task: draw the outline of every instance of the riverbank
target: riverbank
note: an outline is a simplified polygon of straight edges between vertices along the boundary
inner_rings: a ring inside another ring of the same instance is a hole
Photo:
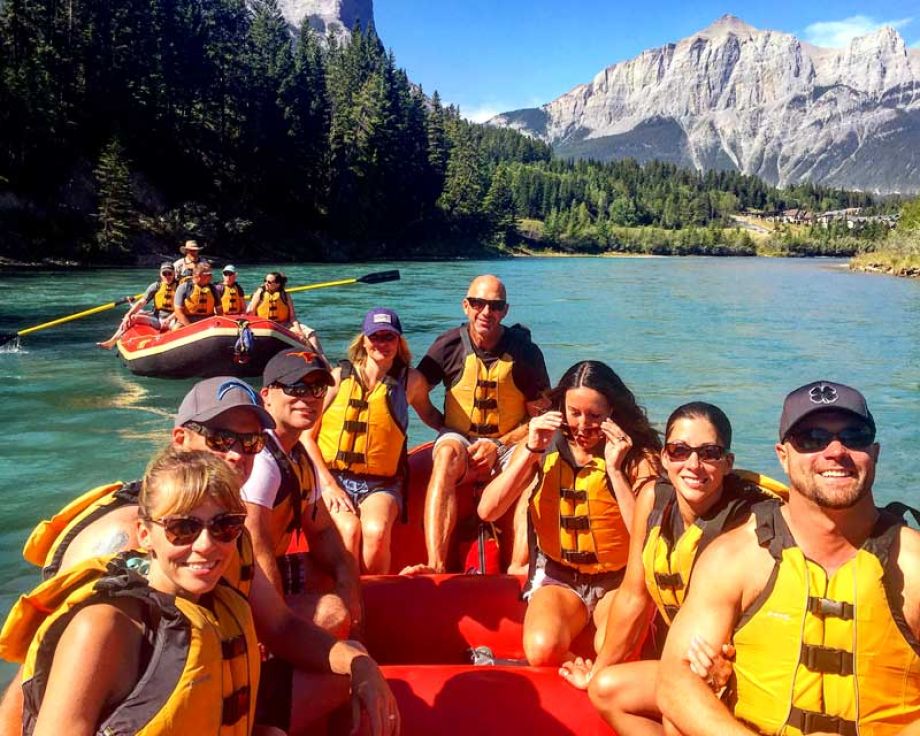
[[[905,232],[893,231],[886,240],[882,241],[874,251],[858,254],[851,259],[849,264],[851,269],[868,272],[881,273],[908,278],[920,279],[920,230],[908,228]]]

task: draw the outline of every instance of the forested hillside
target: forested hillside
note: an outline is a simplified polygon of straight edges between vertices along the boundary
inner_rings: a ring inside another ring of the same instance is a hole
[[[544,222],[543,246],[594,249],[612,246],[605,234],[615,227],[721,228],[738,209],[800,207],[819,209],[871,204],[869,196],[806,186],[780,192],[755,178],[732,173],[699,174],[664,164],[570,162],[553,159],[549,148],[514,131],[474,125],[411,82],[372,29],[356,30],[350,45],[316,37],[306,26],[294,40],[274,0],[64,0],[1,0],[0,5],[0,255],[28,261],[55,256],[89,262],[133,262],[138,255],[172,251],[184,237],[197,237],[214,250],[246,258],[309,260],[482,254],[488,246],[517,241],[521,217]]]

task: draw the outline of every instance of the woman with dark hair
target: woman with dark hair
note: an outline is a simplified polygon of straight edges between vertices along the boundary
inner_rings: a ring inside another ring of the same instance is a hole
[[[559,673],[574,686],[587,690],[591,700],[606,721],[619,733],[663,734],[655,694],[658,660],[623,662],[643,636],[652,606],[656,606],[664,622],[669,625],[684,599],[693,566],[700,553],[719,534],[747,520],[751,505],[773,494],[782,495],[786,488],[777,481],[745,471],[733,471],[732,428],[728,418],[720,408],[704,402],[691,402],[676,409],[668,419],[661,459],[668,478],[646,488],[638,497],[633,522],[628,565],[624,580],[611,601],[604,638],[595,662],[578,658],[564,664]],[[691,652],[691,660],[705,665],[694,668],[702,675],[709,675],[711,647],[699,641],[705,656]]]
[[[518,445],[508,467],[488,484],[477,507],[481,518],[488,521],[498,519],[529,488],[528,518],[531,546],[528,582],[524,593],[529,602],[524,624],[524,652],[531,665],[560,664],[570,657],[570,644],[592,619],[599,628],[605,620],[612,594],[622,581],[629,551],[629,530],[634,511],[636,494],[653,485],[658,475],[659,438],[631,391],[608,365],[597,361],[583,361],[568,369],[551,395],[553,409],[530,420],[526,441]]]
[[[286,327],[297,333],[320,355],[324,355],[317,333],[310,327],[297,321],[293,301],[285,289],[288,278],[283,272],[268,272],[262,285],[255,290],[245,313],[256,315],[265,319],[269,319]]]

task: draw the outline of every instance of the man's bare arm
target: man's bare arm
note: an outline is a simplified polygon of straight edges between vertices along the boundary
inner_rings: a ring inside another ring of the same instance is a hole
[[[247,510],[246,527],[251,536],[256,567],[261,570],[267,581],[271,583],[279,594],[282,592],[282,581],[275,557],[274,545],[271,538],[271,510],[257,504],[246,503]]]

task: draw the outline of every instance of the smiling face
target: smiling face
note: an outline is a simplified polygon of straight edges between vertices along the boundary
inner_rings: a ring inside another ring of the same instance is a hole
[[[604,395],[593,389],[585,387],[578,387],[566,391],[564,405],[565,420],[568,425],[572,442],[585,451],[591,451],[603,443],[604,437],[600,428],[601,423],[610,416],[612,408]]]
[[[701,460],[698,452],[692,452],[683,462],[670,457],[666,449],[661,452],[662,462],[671,483],[682,498],[699,514],[714,504],[720,497],[725,476],[732,470],[734,457],[727,451],[720,460]],[[679,418],[673,422],[666,440],[666,444],[682,444],[694,449],[706,445],[716,445],[724,447],[724,442],[708,418],[697,416]]]
[[[204,436],[186,427],[178,427],[173,430],[173,444],[187,451],[196,450],[207,451],[223,460],[238,473],[243,482],[250,476],[255,456],[243,453],[239,442],[226,452],[215,451],[208,446]],[[262,427],[255,412],[245,407],[234,407],[203,423],[209,429],[224,430],[244,434],[262,432]]]
[[[845,509],[854,506],[864,498],[870,496],[879,452],[879,444],[873,443],[864,448],[848,448],[836,437],[823,449],[812,452],[803,451],[797,448],[794,441],[795,434],[814,428],[820,428],[832,433],[838,433],[847,428],[860,425],[860,420],[847,412],[828,410],[810,415],[795,425],[783,443],[776,445],[777,456],[789,478],[793,490],[821,507],[831,509]]]
[[[203,529],[191,544],[177,545],[170,542],[163,527],[150,521],[138,520],[138,539],[141,546],[150,553],[151,564],[148,579],[151,587],[165,593],[196,600],[202,595],[213,590],[237,553],[235,541],[221,543],[215,540],[207,529]],[[229,511],[211,498],[181,516],[196,517],[204,522]],[[161,499],[151,513],[152,519],[158,520],[169,510],[165,499]]]
[[[399,334],[393,331],[387,330],[383,330],[377,332],[370,336],[365,335],[363,338],[363,346],[367,355],[378,364],[385,364],[392,363],[398,353],[399,347]]]
[[[261,389],[261,394],[265,408],[271,415],[276,423],[276,429],[277,433],[294,432],[301,432],[312,427],[322,413],[323,399],[323,394],[318,395],[308,392],[303,397],[288,396],[281,386],[273,385]],[[320,371],[315,371],[301,378],[300,383],[307,385],[326,385],[328,374]]]
[[[493,276],[480,276],[473,280],[462,303],[465,314],[469,322],[471,338],[479,345],[490,346],[497,342],[501,335],[501,322],[508,310],[507,304],[501,309],[495,309],[489,304],[477,309],[470,302],[470,298],[485,300],[489,302],[506,301],[506,293],[505,288],[501,281]]]

